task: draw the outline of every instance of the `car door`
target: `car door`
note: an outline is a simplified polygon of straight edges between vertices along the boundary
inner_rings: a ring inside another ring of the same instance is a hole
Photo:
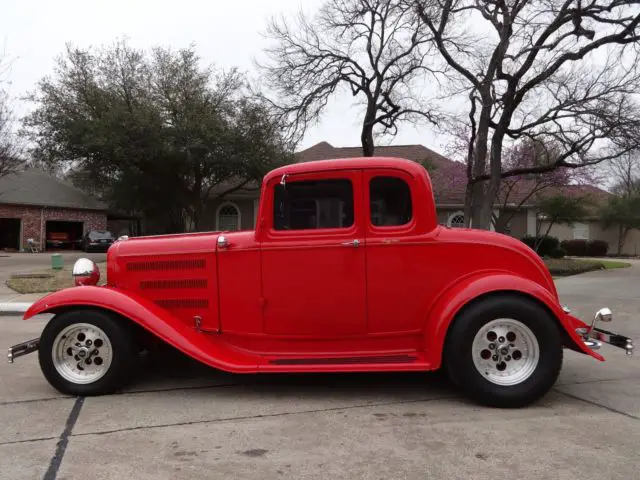
[[[390,169],[373,169],[364,171],[363,182],[367,215],[366,223],[367,287],[368,332],[374,334],[386,333],[411,332],[419,330],[424,315],[422,303],[426,284],[429,280],[428,262],[423,263],[428,252],[426,245],[416,240],[422,224],[420,205],[416,205],[415,196],[415,179],[405,171]]]
[[[355,170],[338,171],[290,175],[282,186],[276,178],[268,187],[264,220],[264,233],[261,246],[262,284],[264,302],[263,315],[266,333],[282,335],[300,335],[316,337],[331,337],[366,333],[365,263],[363,214],[362,172]]]

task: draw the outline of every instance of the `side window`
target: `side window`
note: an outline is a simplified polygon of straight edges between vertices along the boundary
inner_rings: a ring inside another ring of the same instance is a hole
[[[399,178],[393,177],[378,176],[370,179],[370,201],[371,223],[375,226],[398,226],[406,224],[412,219],[412,207],[410,189],[406,182]]]
[[[287,182],[285,186],[279,184],[275,185],[274,204],[274,230],[299,230],[329,228],[347,228],[353,225],[354,219],[353,186],[349,179],[331,179],[314,181]]]

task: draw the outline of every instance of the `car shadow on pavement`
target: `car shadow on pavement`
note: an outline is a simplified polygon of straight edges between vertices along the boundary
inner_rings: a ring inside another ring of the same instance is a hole
[[[319,373],[233,374],[217,370],[202,364],[174,350],[164,350],[142,360],[126,393],[137,393],[168,390],[184,390],[229,387],[246,387],[262,394],[264,390],[281,394],[329,395],[334,396],[338,393],[342,396],[355,395],[360,397],[369,395],[377,397],[384,394],[405,395],[409,397],[428,396],[447,397],[459,395],[444,372],[395,372]]]

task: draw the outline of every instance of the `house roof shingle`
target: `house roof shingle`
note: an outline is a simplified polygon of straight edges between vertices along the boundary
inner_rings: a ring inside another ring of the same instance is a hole
[[[82,191],[60,180],[37,168],[30,169],[0,178],[0,204],[7,204],[78,209],[93,210],[107,210],[107,205]]]

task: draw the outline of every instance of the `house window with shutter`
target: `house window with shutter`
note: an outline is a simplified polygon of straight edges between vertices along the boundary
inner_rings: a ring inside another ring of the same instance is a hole
[[[589,240],[589,225],[584,223],[575,223],[573,227],[573,239],[585,240]]]

